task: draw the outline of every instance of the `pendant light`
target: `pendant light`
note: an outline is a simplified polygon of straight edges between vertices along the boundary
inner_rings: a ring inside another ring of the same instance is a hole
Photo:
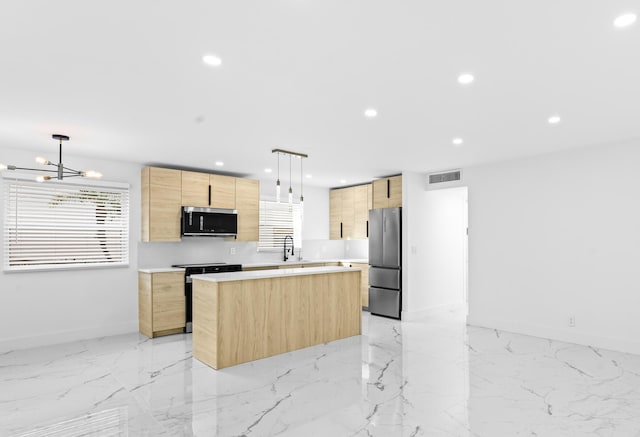
[[[300,172],[301,170],[301,180],[300,184],[301,190],[300,201],[301,209],[304,199],[302,193],[302,160],[309,157],[305,154],[281,149],[272,149],[272,153],[278,154],[278,175],[276,185],[276,199],[279,204],[280,200],[280,189],[281,185],[280,182],[279,169],[280,171],[279,163],[279,159],[281,154],[288,155],[290,160],[289,165],[290,176],[289,180],[290,184],[288,194],[288,199],[289,205],[293,203],[292,176],[292,157],[296,157],[300,159],[301,163]]]
[[[56,175],[39,175],[35,178],[39,183],[53,179],[62,180],[69,177],[79,177],[98,178],[103,177],[101,173],[92,170],[86,171],[79,171],[64,166],[62,156],[62,142],[70,140],[69,136],[58,134],[53,134],[52,138],[59,141],[59,163],[54,163],[45,158],[39,157],[35,158],[37,163],[43,165],[47,165],[56,167],[56,170],[48,170],[37,168],[20,167],[13,165],[6,165],[0,164],[0,170],[8,169],[9,170],[19,170],[53,173]]]

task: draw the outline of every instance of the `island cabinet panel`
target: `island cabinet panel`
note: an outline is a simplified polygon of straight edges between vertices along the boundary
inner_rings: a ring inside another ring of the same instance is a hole
[[[217,340],[218,336],[218,282],[199,281],[198,285],[200,292],[193,294],[193,319],[199,321],[199,323],[194,323],[192,329],[192,337],[198,339],[200,345],[206,345],[206,347],[200,347],[198,350],[199,359],[206,363],[217,362],[218,344]]]
[[[355,335],[361,334],[360,285],[360,272],[356,271],[334,273],[302,275],[220,282],[219,283],[194,279],[194,320],[193,339],[194,357],[217,369],[263,358]]]

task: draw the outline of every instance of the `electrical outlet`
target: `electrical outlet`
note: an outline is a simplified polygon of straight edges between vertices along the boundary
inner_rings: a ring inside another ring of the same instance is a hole
[[[575,317],[574,315],[570,315],[568,318],[568,326],[571,327],[575,327]]]
[[[230,250],[230,255],[235,255],[236,253],[236,249],[235,247],[231,247]]]

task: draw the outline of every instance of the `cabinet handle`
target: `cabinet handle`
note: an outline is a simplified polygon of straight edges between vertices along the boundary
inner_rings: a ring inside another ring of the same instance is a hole
[[[387,179],[387,198],[390,198],[390,179]]]
[[[211,204],[211,185],[209,185],[208,188],[208,203],[210,207]]]
[[[340,226],[340,238],[343,238],[343,224],[341,221]]]
[[[369,235],[369,222],[367,219],[366,224],[366,236],[368,239]]]

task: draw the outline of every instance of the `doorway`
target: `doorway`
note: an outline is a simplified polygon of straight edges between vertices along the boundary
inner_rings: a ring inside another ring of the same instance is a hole
[[[419,292],[413,296],[413,310],[418,311],[454,308],[463,312],[466,318],[468,311],[468,187],[456,187],[424,191],[421,196],[417,235],[412,233],[416,239],[410,244],[420,246],[419,251],[412,247],[412,251],[417,257],[414,267],[419,270],[415,273]]]

